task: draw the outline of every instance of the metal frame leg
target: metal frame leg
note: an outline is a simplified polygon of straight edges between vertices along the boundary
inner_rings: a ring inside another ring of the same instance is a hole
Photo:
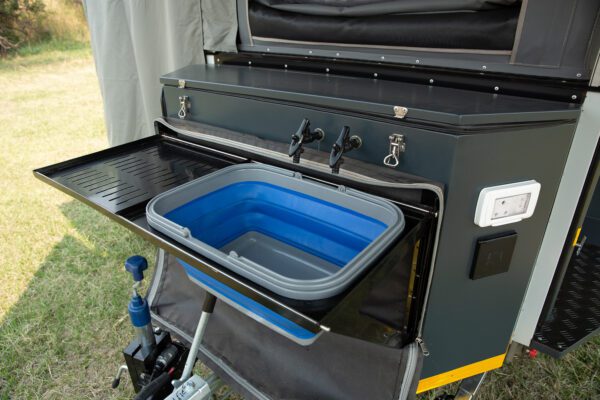
[[[471,400],[475,399],[476,395],[480,388],[487,373],[484,373],[464,379],[462,380],[458,389],[454,397],[455,400]]]
[[[524,354],[525,350],[524,346],[518,343],[513,341],[514,342],[511,342],[508,348],[504,362],[505,363],[509,363],[513,361],[514,357],[518,356],[519,355]]]
[[[196,361],[198,349],[202,341],[204,333],[206,329],[210,315],[211,315],[214,309],[217,298],[207,291],[202,309],[202,313],[199,320],[185,365],[184,370],[179,380],[173,380],[173,386],[176,388],[183,384],[192,375],[192,371]]]

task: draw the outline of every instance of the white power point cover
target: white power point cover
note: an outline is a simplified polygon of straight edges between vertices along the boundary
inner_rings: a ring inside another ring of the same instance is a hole
[[[480,191],[474,220],[475,224],[481,227],[494,226],[498,226],[521,221],[532,216],[534,212],[542,185],[534,180],[508,184],[485,188]]]

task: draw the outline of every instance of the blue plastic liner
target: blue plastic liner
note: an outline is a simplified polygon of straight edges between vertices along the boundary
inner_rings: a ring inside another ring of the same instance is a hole
[[[198,198],[165,214],[166,218],[189,229],[193,237],[218,249],[249,232],[257,232],[282,242],[342,267],[375,240],[388,227],[383,222],[329,202],[295,191],[262,182],[249,181],[232,184]]]
[[[201,254],[264,287],[283,296],[301,300],[314,300],[334,296],[342,291],[371,264],[404,229],[404,217],[399,209],[386,200],[341,186],[337,187],[315,182],[291,171],[261,164],[241,164],[225,168],[159,195],[148,203],[146,216],[151,226]]]

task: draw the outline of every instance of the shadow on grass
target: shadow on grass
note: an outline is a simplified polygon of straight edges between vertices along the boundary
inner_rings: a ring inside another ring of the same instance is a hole
[[[75,201],[70,201],[59,208],[75,229],[74,234],[66,234],[52,249],[37,270],[24,293],[6,315],[0,326],[0,399],[26,399],[33,398],[54,399],[131,398],[131,388],[129,384],[115,391],[110,388],[112,376],[122,361],[120,350],[131,340],[132,332],[128,324],[126,307],[131,283],[123,268],[123,261],[132,254],[141,254],[154,261],[154,249],[147,243],[95,211]]]

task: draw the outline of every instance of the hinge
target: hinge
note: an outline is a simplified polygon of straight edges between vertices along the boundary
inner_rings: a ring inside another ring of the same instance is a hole
[[[575,250],[576,256],[579,256],[587,240],[587,237],[584,235],[580,241],[573,246],[577,249]]]
[[[415,340],[416,342],[419,346],[420,347],[424,357],[428,357],[430,355],[429,351],[426,346],[424,341],[421,337],[417,337]]]
[[[402,119],[406,116],[408,112],[408,108],[400,106],[394,106],[393,109],[394,113],[394,117],[397,118]]]

